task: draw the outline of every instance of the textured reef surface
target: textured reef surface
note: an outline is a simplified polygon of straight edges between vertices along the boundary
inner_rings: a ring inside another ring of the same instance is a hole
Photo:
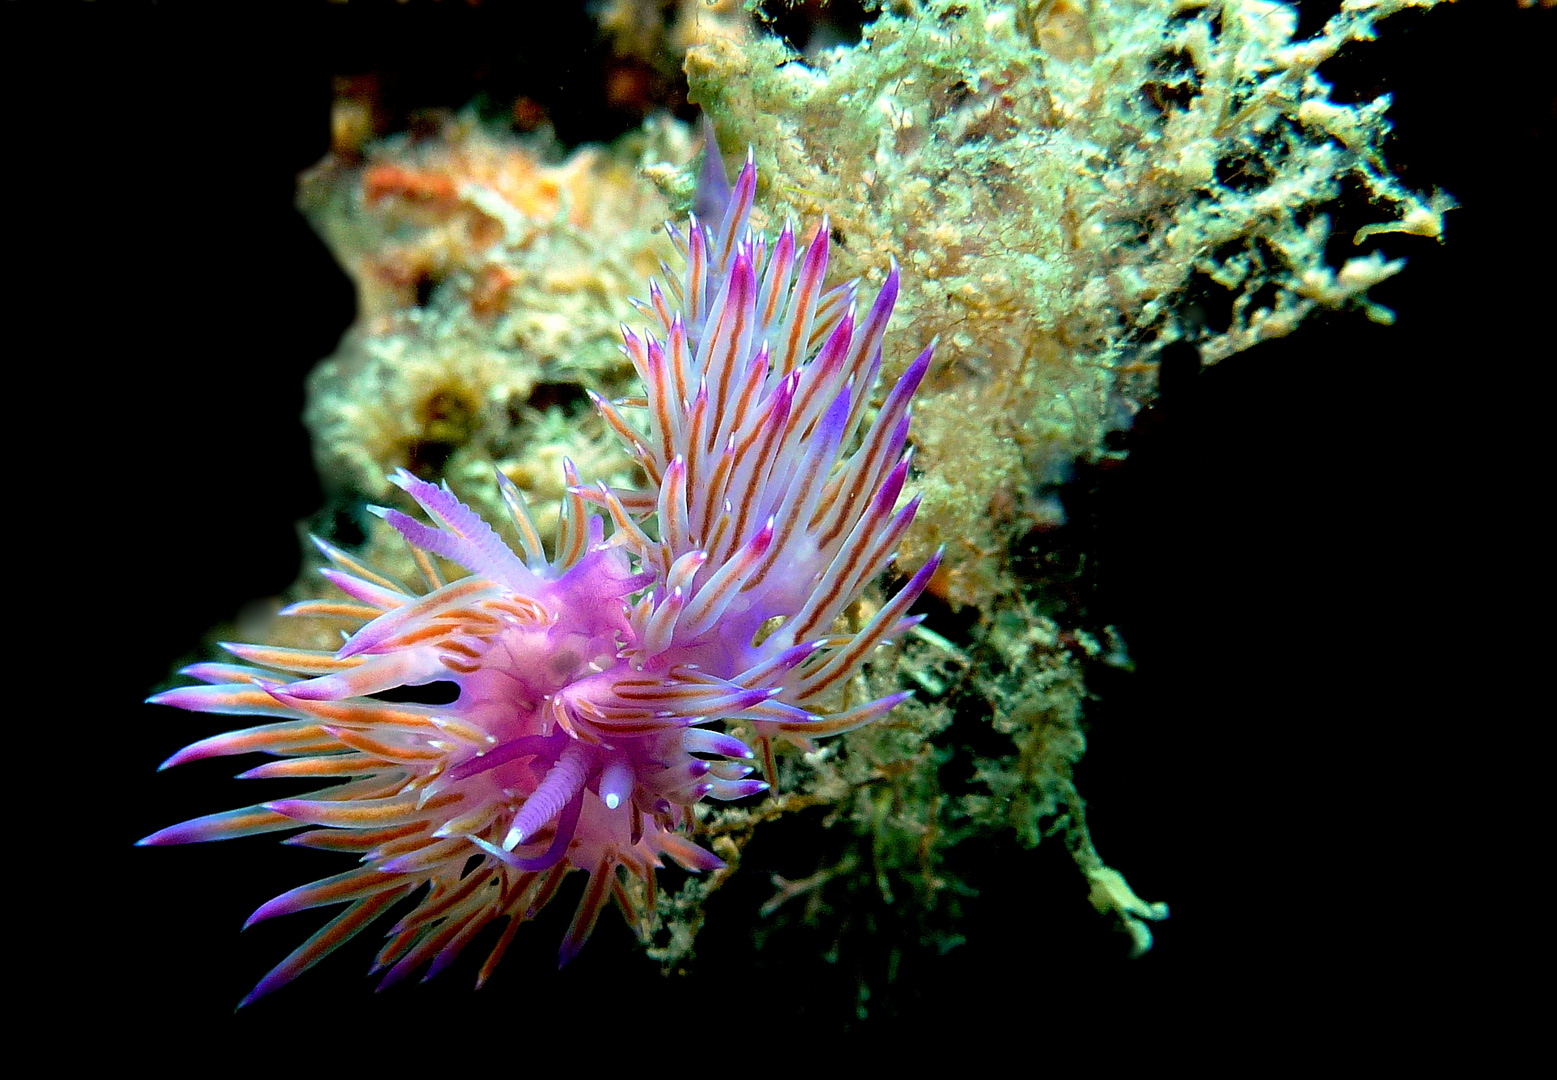
[[[1390,314],[1367,299],[1367,289],[1403,268],[1374,250],[1352,247],[1337,264],[1325,206],[1345,190],[1370,201],[1377,216],[1355,239],[1396,231],[1438,237],[1449,197],[1414,193],[1397,182],[1381,161],[1389,96],[1339,105],[1315,69],[1348,42],[1369,37],[1377,19],[1417,4],[1399,0],[1347,5],[1314,36],[1297,40],[1298,9],[1268,0],[1204,4],[1133,0],[1009,4],[976,0],[927,0],[878,17],[860,45],[800,63],[772,38],[712,41],[687,56],[692,98],[705,106],[731,147],[752,142],[769,183],[764,204],[775,215],[830,212],[847,272],[865,273],[895,251],[912,281],[901,306],[909,338],[941,337],[949,347],[918,409],[927,509],[913,543],[950,550],[944,593],[953,603],[983,603],[1018,590],[1004,554],[1014,539],[1049,512],[1043,486],[1065,478],[1074,462],[1103,455],[1107,433],[1125,425],[1150,396],[1157,355],[1169,343],[1188,340],[1207,364],[1290,332],[1315,308],[1359,305],[1378,321]]]

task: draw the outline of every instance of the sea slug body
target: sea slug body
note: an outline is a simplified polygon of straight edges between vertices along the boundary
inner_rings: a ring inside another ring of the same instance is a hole
[[[773,773],[773,742],[833,735],[876,721],[909,694],[852,703],[844,686],[878,647],[919,621],[906,613],[938,568],[939,555],[920,568],[855,631],[840,630],[839,617],[887,566],[919,503],[897,504],[908,476],[910,404],[934,350],[927,347],[872,409],[883,338],[900,286],[895,264],[863,318],[857,314],[855,281],[824,289],[830,238],[825,220],[805,245],[788,224],[772,241],[746,227],[758,180],[749,155],[714,229],[696,220],[670,231],[686,269],[649,286],[650,332],[624,331],[624,347],[646,389],[642,399],[593,403],[641,467],[644,485],[628,490],[583,483],[570,463],[557,540],[548,553],[517,488],[498,475],[517,549],[448,490],[401,471],[393,480],[426,515],[376,510],[416,553],[425,587],[408,587],[322,540],[326,577],[344,598],[296,603],[287,614],[341,621],[354,630],[336,653],[246,644],[223,645],[237,662],[195,664],[183,673],[201,682],[154,695],[152,702],[198,711],[258,718],[258,725],[204,739],[174,754],[164,765],[260,751],[276,758],[240,775],[340,781],[307,797],[271,801],[174,825],[140,841],[157,846],[304,828],[286,843],[358,854],[360,866],[283,893],[257,909],[250,921],[342,902],[348,906],[261,980],[244,1003],[282,987],[404,898],[425,891],[392,929],[376,965],[389,985],[424,966],[439,972],[490,922],[508,920],[478,979],[485,981],[522,923],[546,904],[571,869],[590,877],[560,951],[564,963],[581,948],[609,898],[638,926],[645,918],[622,876],[640,878],[652,913],[656,870],[666,856],[691,872],[724,865],[694,839],[698,802],[757,796]],[[385,690],[452,682],[459,696],[447,706],[384,700]]]

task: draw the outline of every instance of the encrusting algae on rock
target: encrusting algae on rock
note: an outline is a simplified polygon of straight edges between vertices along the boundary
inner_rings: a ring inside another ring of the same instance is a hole
[[[619,348],[623,297],[633,294],[673,251],[660,228],[667,210],[653,186],[639,175],[641,155],[687,157],[693,142],[675,122],[656,123],[635,146],[581,148],[559,164],[549,163],[544,140],[499,133],[467,116],[447,119],[433,136],[390,138],[366,147],[365,160],[330,158],[303,178],[299,202],[357,285],[360,318],[335,353],[310,378],[306,420],[313,434],[321,474],[343,504],[389,495],[387,476],[400,467],[424,478],[448,478],[485,511],[500,509],[492,469],[500,469],[536,500],[544,529],[562,492],[561,459],[566,454],[589,476],[625,481],[631,463],[593,417],[584,393],[590,387],[616,397],[628,390],[632,373]],[[593,438],[579,440],[580,424]]]
[[[884,7],[858,45],[802,60],[774,38],[712,41],[687,56],[692,98],[706,109],[729,146],[756,145],[767,210],[778,217],[830,212],[841,265],[871,281],[886,252],[896,252],[911,283],[902,300],[904,334],[912,338],[940,336],[948,348],[921,398],[915,439],[925,477],[925,512],[908,550],[947,545],[947,568],[937,590],[954,604],[982,604],[1017,588],[1003,557],[1013,540],[1055,511],[1041,497],[1043,485],[1065,479],[1073,462],[1099,457],[1108,431],[1125,425],[1152,391],[1156,354],[1168,343],[1188,339],[1207,364],[1293,330],[1314,308],[1359,305],[1379,320],[1390,316],[1367,299],[1367,289],[1403,266],[1371,250],[1329,265],[1324,205],[1355,181],[1378,206],[1381,219],[1356,240],[1392,230],[1438,237],[1448,196],[1422,197],[1400,186],[1381,162],[1388,96],[1352,106],[1334,103],[1315,68],[1349,41],[1368,38],[1377,19],[1433,0],[1350,2],[1311,40],[1295,40],[1297,9],[1271,0],[1204,3],[1157,0],[920,0]],[[1184,311],[1191,294],[1228,310],[1219,320],[1192,321]]]

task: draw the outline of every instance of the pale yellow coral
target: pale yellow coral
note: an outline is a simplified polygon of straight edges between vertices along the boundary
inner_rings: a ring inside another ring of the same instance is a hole
[[[307,417],[325,481],[350,497],[389,498],[386,474],[403,466],[427,478],[447,476],[481,507],[493,508],[492,466],[500,467],[548,507],[561,456],[570,455],[601,478],[623,476],[628,463],[618,450],[609,452],[582,393],[586,386],[613,394],[630,372],[619,351],[623,298],[638,293],[669,249],[660,228],[670,209],[639,172],[643,159],[688,158],[691,140],[681,125],[661,120],[615,148],[587,147],[554,164],[542,141],[501,134],[463,116],[447,122],[435,138],[396,137],[368,147],[364,163],[329,158],[303,180],[301,202],[359,288],[359,322],[311,378]]]
[[[1341,176],[1358,177],[1384,208],[1387,220],[1359,231],[1358,241],[1388,230],[1437,236],[1447,197],[1418,197],[1389,176],[1378,153],[1387,98],[1352,106],[1332,102],[1314,67],[1388,13],[1432,0],[1389,0],[1349,5],[1314,39],[1294,43],[1295,9],[1276,0],[1173,3],[1163,0],[918,0],[884,9],[858,45],[801,62],[774,39],[715,40],[688,54],[691,88],[732,149],[753,143],[768,186],[764,201],[776,216],[832,214],[841,273],[878,280],[893,253],[906,271],[897,340],[911,344],[941,337],[940,365],[921,394],[915,433],[929,481],[911,557],[954,537],[942,590],[955,603],[981,603],[1015,586],[1003,570],[1005,550],[1029,525],[1044,483],[1063,475],[1069,462],[1103,454],[1103,437],[1138,407],[1157,348],[1191,334],[1207,363],[1292,330],[1313,307],[1358,304],[1375,320],[1389,318],[1365,293],[1400,263],[1367,254],[1336,271],[1325,263],[1326,222],[1312,211],[1337,195]],[[1198,279],[1229,290],[1230,325],[1188,329],[1175,318],[1176,303]]]

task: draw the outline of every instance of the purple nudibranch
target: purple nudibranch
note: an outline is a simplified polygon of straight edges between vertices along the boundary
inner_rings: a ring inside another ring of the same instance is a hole
[[[290,615],[346,620],[356,629],[336,653],[225,643],[237,663],[198,663],[183,672],[205,684],[168,690],[150,701],[196,711],[261,718],[260,725],[200,740],[164,763],[262,751],[276,758],[241,775],[340,780],[318,792],[185,821],[141,840],[155,846],[305,828],[286,843],[359,853],[359,867],[285,892],[258,908],[249,922],[329,904],[347,907],[262,979],[245,1004],[287,983],[402,899],[429,887],[392,930],[375,968],[388,986],[428,963],[436,974],[489,922],[508,921],[477,982],[485,982],[521,923],[545,904],[570,869],[590,876],[560,951],[564,963],[578,952],[610,897],[636,925],[645,921],[623,877],[643,880],[651,915],[656,871],[665,855],[691,872],[725,865],[695,841],[697,803],[759,795],[769,782],[751,778],[755,761],[773,778],[773,744],[844,733],[882,717],[910,694],[850,704],[844,688],[877,647],[919,622],[906,613],[938,568],[938,553],[851,633],[836,620],[889,563],[920,502],[897,503],[908,475],[910,402],[931,361],[932,343],[890,388],[866,424],[900,276],[895,262],[863,319],[856,318],[856,281],[825,289],[830,233],[825,219],[803,246],[789,224],[772,240],[747,228],[758,176],[750,153],[713,229],[692,216],[685,231],[666,225],[687,267],[649,285],[650,331],[623,329],[624,349],[646,388],[643,400],[593,403],[639,465],[645,482],[629,490],[581,483],[571,463],[555,546],[547,553],[518,489],[497,475],[517,550],[448,490],[401,471],[393,479],[424,511],[426,522],[396,510],[376,511],[414,547],[466,572],[413,590],[322,541],[326,577],[346,598],[294,604]],[[454,683],[459,697],[447,706],[384,701],[375,693],[436,682]]]

